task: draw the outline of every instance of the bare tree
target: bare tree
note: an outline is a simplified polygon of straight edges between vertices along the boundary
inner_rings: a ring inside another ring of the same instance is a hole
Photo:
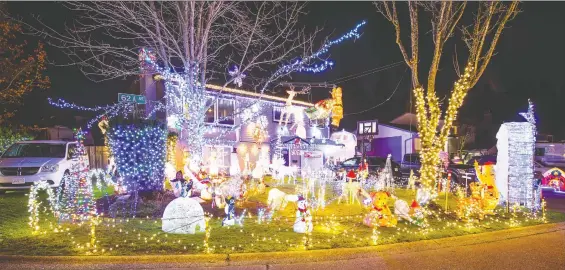
[[[292,57],[298,57],[289,65],[280,67],[264,80],[254,80],[252,87],[263,93],[272,82],[295,71],[299,71],[320,60],[321,55],[316,53],[328,49],[323,47],[317,51],[312,48],[318,28],[307,35],[304,29],[298,27],[298,19],[304,12],[304,3],[295,2],[193,1],[134,2],[118,1],[107,2],[97,1],[93,2],[69,2],[64,5],[80,15],[73,25],[61,32],[39,21],[40,25],[26,24],[33,34],[44,36],[50,44],[64,50],[69,57],[68,65],[75,65],[91,80],[98,81],[140,75],[140,65],[146,74],[160,74],[156,78],[164,79],[166,87],[165,102],[156,105],[156,109],[162,109],[179,116],[187,133],[185,139],[192,156],[199,157],[206,128],[204,120],[205,113],[210,105],[206,103],[205,86],[210,79],[226,74],[230,67],[236,67],[225,79],[224,87],[233,82],[239,82],[245,73],[264,74],[268,68]],[[113,112],[121,111],[112,106]],[[329,64],[322,62],[322,66]]]
[[[396,42],[406,63],[412,72],[412,85],[417,104],[417,110],[418,128],[422,146],[420,154],[422,160],[421,179],[425,185],[431,186],[437,178],[440,164],[439,153],[443,149],[453,123],[467,93],[477,82],[486,69],[493,55],[501,34],[507,23],[518,14],[518,2],[505,3],[494,1],[477,3],[478,9],[473,12],[474,20],[470,25],[463,25],[462,19],[467,7],[467,2],[442,1],[438,2],[422,2],[410,1],[407,3],[410,22],[410,55],[403,43],[396,2],[382,2],[374,3],[378,11],[393,25],[396,35]],[[466,45],[468,56],[463,74],[460,72],[456,56],[454,56],[454,65],[459,76],[453,87],[447,108],[444,115],[437,95],[436,83],[439,67],[445,44],[455,33],[457,28],[461,29],[462,38]],[[420,22],[419,15],[422,11],[428,13],[431,19],[431,32],[434,44],[432,53],[433,57],[428,72],[427,85],[420,82],[419,63]],[[443,125],[440,126],[440,119],[443,115]]]

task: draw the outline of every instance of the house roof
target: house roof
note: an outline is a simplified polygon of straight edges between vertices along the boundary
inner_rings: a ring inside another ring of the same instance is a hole
[[[270,95],[258,93],[246,90],[219,86],[219,85],[210,84],[206,84],[206,89],[219,92],[226,92],[238,95],[259,98],[284,103],[285,103],[287,99],[281,97]],[[297,100],[293,100],[292,103],[296,105],[301,105],[310,107],[315,105],[312,103]]]
[[[418,130],[416,126],[414,125],[407,125],[388,123],[385,124],[379,123],[379,125],[383,125],[384,126],[393,128],[401,130],[412,133],[418,133]]]
[[[392,124],[406,125],[411,126],[409,125],[417,126],[417,122],[418,123],[416,114],[410,113],[405,113],[400,116],[396,118],[389,122]],[[442,127],[444,122],[443,120],[439,120],[439,123],[438,128],[440,128]]]

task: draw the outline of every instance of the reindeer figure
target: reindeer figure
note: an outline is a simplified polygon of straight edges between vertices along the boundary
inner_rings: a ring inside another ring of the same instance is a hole
[[[292,89],[287,91],[288,97],[286,101],[285,107],[283,108],[281,112],[281,116],[279,120],[279,124],[280,126],[284,120],[284,122],[285,127],[287,124],[291,114],[292,114],[293,108],[292,101],[298,92],[294,91],[293,87]]]
[[[294,98],[297,94],[303,94],[307,93],[310,89],[310,87],[306,87],[301,91],[295,91],[293,86],[292,85],[290,90],[287,90],[288,97],[286,101],[285,106],[282,110],[281,112],[281,116],[279,120],[279,124],[280,126],[284,120],[284,125],[287,126],[290,117],[294,112],[295,110],[293,105],[292,102]]]

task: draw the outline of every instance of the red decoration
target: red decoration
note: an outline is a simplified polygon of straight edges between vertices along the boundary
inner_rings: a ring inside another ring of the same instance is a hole
[[[411,203],[411,208],[419,208],[420,206],[416,200],[413,200],[412,205]]]
[[[352,170],[350,170],[347,174],[347,178],[356,178],[356,175],[354,171]]]

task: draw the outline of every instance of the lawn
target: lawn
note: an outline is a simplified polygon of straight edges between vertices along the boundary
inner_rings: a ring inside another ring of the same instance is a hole
[[[167,234],[161,231],[161,220],[150,216],[142,218],[102,218],[101,223],[95,227],[96,247],[89,246],[91,241],[91,224],[76,225],[64,223],[60,224],[47,212],[41,212],[40,233],[35,235],[28,224],[29,216],[27,209],[28,198],[24,192],[15,193],[10,192],[0,197],[0,254],[23,255],[77,255],[96,254],[119,255],[154,254],[191,254],[208,252],[217,253],[288,251],[294,250],[356,247],[439,238],[497,230],[520,226],[529,226],[549,222],[558,222],[565,221],[565,213],[547,212],[544,219],[532,218],[521,213],[506,213],[500,208],[495,216],[490,216],[478,223],[469,223],[458,221],[453,213],[444,211],[445,198],[443,194],[429,207],[436,209],[435,213],[427,218],[430,227],[424,229],[400,220],[396,228],[379,228],[374,230],[363,225],[362,220],[367,211],[366,206],[332,202],[324,209],[313,212],[314,220],[314,231],[309,235],[293,233],[296,206],[290,202],[285,210],[276,213],[271,222],[258,223],[256,209],[266,207],[267,193],[251,196],[246,203],[238,205],[236,214],[240,214],[244,208],[248,210],[243,227],[221,227],[221,220],[224,216],[223,209],[210,209],[209,203],[202,204],[206,211],[213,214],[214,218],[210,220],[209,236],[205,233],[198,233],[194,235],[181,235]],[[398,188],[394,195],[409,202],[414,198],[416,192]],[[447,201],[450,211],[455,207],[456,202],[451,196]],[[278,188],[289,193],[294,189],[289,185]],[[329,187],[326,194],[331,198],[333,192]],[[106,191],[95,191],[98,197]],[[392,200],[388,203],[391,208],[394,204]]]

